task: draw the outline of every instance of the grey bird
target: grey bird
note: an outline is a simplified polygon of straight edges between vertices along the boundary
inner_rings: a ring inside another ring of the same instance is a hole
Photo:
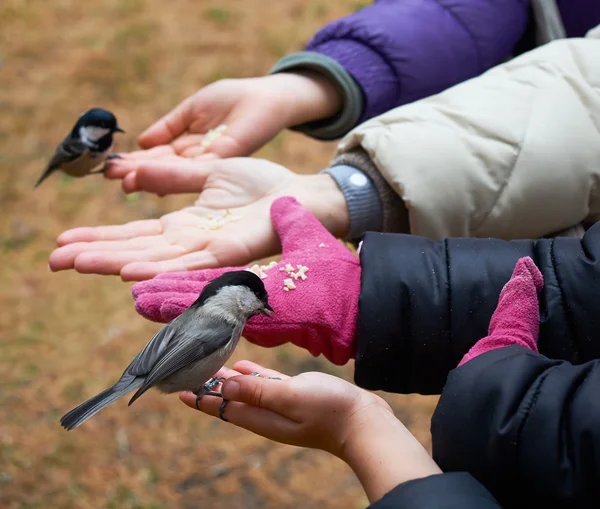
[[[59,170],[73,177],[82,177],[92,173],[92,170],[110,158],[118,158],[119,156],[110,153],[113,143],[113,133],[118,132],[125,133],[118,125],[116,117],[109,111],[99,108],[93,108],[81,115],[70,133],[58,146],[46,169],[34,186],[36,188],[55,171]]]
[[[74,429],[109,404],[124,395],[137,389],[130,401],[129,406],[149,389],[153,387],[167,394],[183,391],[190,391],[197,395],[196,405],[204,395],[223,397],[212,390],[224,379],[212,377],[227,361],[236,347],[248,319],[258,314],[269,316],[273,311],[268,302],[268,295],[261,278],[246,269],[225,273],[211,281],[202,291],[196,301],[183,313],[161,328],[129,365],[120,378],[114,385],[76,407],[61,418],[61,425],[68,430]],[[224,399],[219,411],[220,417],[224,420],[223,412],[227,403]]]

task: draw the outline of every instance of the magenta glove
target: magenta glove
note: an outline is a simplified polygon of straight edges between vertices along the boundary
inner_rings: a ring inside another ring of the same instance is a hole
[[[489,328],[489,335],[479,340],[462,359],[459,366],[480,355],[489,351],[513,345],[519,345],[537,352],[540,316],[539,315],[538,292],[543,288],[543,277],[531,258],[525,257],[518,260],[511,278],[501,291],[498,305],[492,317]]]
[[[276,310],[272,318],[255,316],[247,324],[243,334],[249,341],[264,347],[273,347],[289,342],[308,350],[314,357],[322,354],[334,364],[343,365],[356,354],[354,343],[357,323],[361,268],[358,259],[326,230],[312,214],[291,197],[276,199],[271,207],[271,221],[281,240],[282,260],[270,268],[264,267],[264,283],[269,295],[269,303]],[[137,312],[150,320],[165,323],[179,315],[193,303],[208,282],[225,272],[247,268],[246,266],[160,274],[150,280],[137,283],[132,287]],[[285,291],[284,282],[290,278],[296,288]],[[298,266],[308,267],[302,280]],[[286,266],[293,268],[292,275],[285,271]]]

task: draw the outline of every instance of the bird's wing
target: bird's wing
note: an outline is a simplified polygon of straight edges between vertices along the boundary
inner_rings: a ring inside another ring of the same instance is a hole
[[[36,183],[34,188],[38,187],[46,178],[63,164],[73,161],[82,155],[89,148],[84,144],[78,140],[68,136],[57,148],[46,169]]]
[[[132,379],[138,377],[144,377],[149,374],[170,342],[175,336],[176,329],[173,325],[172,321],[161,328],[150,340],[143,349],[133,360],[124,372],[121,378],[115,386],[115,389],[119,389],[123,386],[129,385]]]
[[[162,352],[159,359],[147,375],[143,384],[132,398],[129,404],[131,404],[146,391],[160,381],[168,377],[180,369],[194,362],[207,357],[227,344],[232,338],[235,327],[225,321],[202,317],[199,323],[195,323],[192,328],[188,327],[187,330],[178,332],[176,338],[170,342]]]

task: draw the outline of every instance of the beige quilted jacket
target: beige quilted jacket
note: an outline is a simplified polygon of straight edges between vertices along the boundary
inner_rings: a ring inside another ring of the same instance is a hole
[[[359,126],[339,143],[336,157],[361,148],[368,154],[376,170],[402,199],[408,212],[408,224],[411,233],[437,239],[455,236],[517,238],[536,238],[578,225],[583,221],[600,219],[600,25],[583,38],[554,41],[498,66],[478,77],[462,83],[434,96],[394,109]]]

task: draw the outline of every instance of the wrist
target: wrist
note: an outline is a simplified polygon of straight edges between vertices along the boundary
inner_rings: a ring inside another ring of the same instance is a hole
[[[297,179],[286,194],[295,196],[301,204],[309,210],[330,233],[337,238],[344,238],[348,233],[350,225],[349,213],[345,196],[333,178],[327,174],[319,174],[315,175],[297,175]]]
[[[388,405],[370,405],[367,412],[355,412],[347,433],[347,438],[343,445],[340,458],[348,464],[360,481],[371,503],[377,501],[394,488],[405,482],[441,473],[440,469],[424,448],[409,431],[394,415]]]
[[[282,102],[281,109],[284,113],[285,125],[289,127],[332,117],[339,113],[343,104],[343,98],[334,84],[325,76],[316,72],[308,70],[300,70],[292,72],[282,72],[264,77],[276,85],[277,89],[282,91],[280,97]]]
[[[363,171],[348,165],[335,165],[320,172],[328,174],[333,178],[344,195],[348,211],[349,230],[347,238],[353,241],[360,239],[366,231],[383,231],[383,206],[376,187],[372,180]]]

